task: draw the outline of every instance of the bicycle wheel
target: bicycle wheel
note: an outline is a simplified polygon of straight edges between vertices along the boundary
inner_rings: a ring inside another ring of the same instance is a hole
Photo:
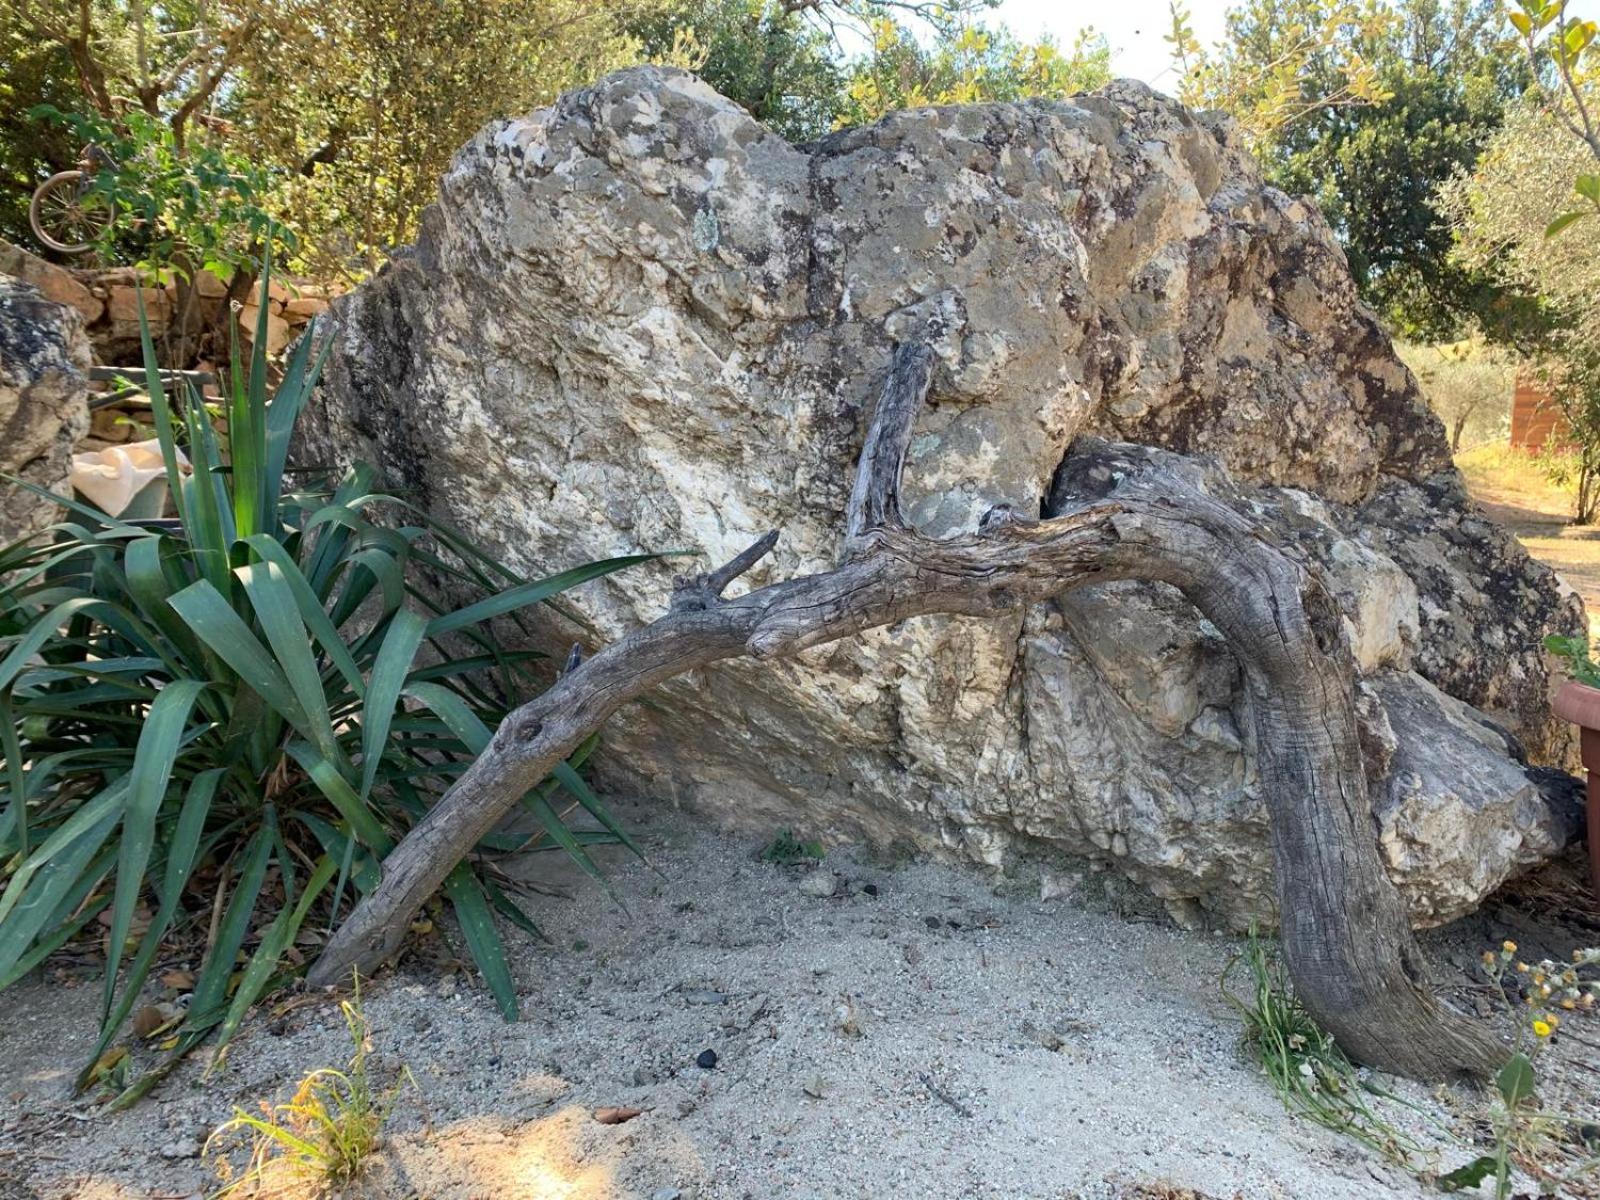
[[[29,208],[30,225],[35,236],[47,248],[61,253],[78,254],[91,250],[96,238],[113,223],[114,213],[105,196],[88,188],[88,178],[82,171],[72,170],[54,174],[35,190]]]

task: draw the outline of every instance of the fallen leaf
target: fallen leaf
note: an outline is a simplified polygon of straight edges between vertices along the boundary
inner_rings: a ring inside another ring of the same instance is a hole
[[[135,1035],[140,1038],[148,1038],[162,1027],[168,1020],[167,1016],[158,1008],[154,1006],[147,1006],[137,1010],[132,1019],[132,1028]]]
[[[195,983],[195,975],[190,971],[179,969],[164,972],[160,978],[163,986],[179,992],[191,991]]]
[[[640,1115],[643,1110],[630,1107],[602,1107],[594,1110],[594,1118],[598,1123],[606,1125],[617,1125],[625,1123]]]
[[[129,1053],[127,1049],[119,1046],[109,1049],[98,1059],[90,1070],[88,1078],[90,1082],[97,1082],[107,1077],[123,1062],[129,1058]]]

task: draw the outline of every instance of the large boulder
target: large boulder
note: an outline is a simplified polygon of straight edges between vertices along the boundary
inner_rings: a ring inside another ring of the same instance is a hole
[[[90,428],[87,373],[92,359],[81,316],[73,308],[46,298],[32,283],[0,273],[0,472],[47,490],[66,493],[73,449]],[[59,520],[63,510],[38,494],[8,481],[0,481],[0,545],[8,544]]]
[[[688,74],[647,67],[618,73],[527,117],[493,122],[457,155],[415,246],[333,310],[331,369],[307,425],[307,461],[370,458],[419,501],[528,575],[627,550],[694,548],[721,562],[769,528],[784,536],[752,584],[831,566],[862,428],[896,340],[930,340],[939,364],[908,462],[907,513],[934,536],[969,529],[991,504],[1048,513],[1068,445],[1088,432],[1205,457],[1194,469],[1247,492],[1266,529],[1322,567],[1348,614],[1382,845],[1419,922],[1444,921],[1570,837],[1571,815],[1522,756],[1561,761],[1570,752],[1547,707],[1543,633],[1580,627],[1580,606],[1466,500],[1439,425],[1354,288],[1330,231],[1314,207],[1265,187],[1232,128],[1124,82],[1075,100],[911,110],[802,148],[789,144]],[[1092,858],[1147,885],[1183,917],[1205,909],[1234,924],[1271,914],[1271,860],[1239,672],[1223,641],[1174,591],[1120,583],[1081,591],[1012,618],[918,620],[771,664],[737,663],[677,680],[611,724],[605,763],[613,778],[736,823],[948,850],[994,864],[1016,848],[1049,847]],[[662,612],[678,561],[621,573],[570,596],[585,626],[550,627],[550,638],[610,638]]]

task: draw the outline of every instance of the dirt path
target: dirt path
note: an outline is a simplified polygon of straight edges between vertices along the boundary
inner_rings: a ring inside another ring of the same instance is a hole
[[[1552,567],[1583,599],[1589,616],[1591,640],[1600,639],[1600,526],[1575,526],[1570,523],[1573,504],[1572,489],[1552,484],[1526,455],[1497,445],[1464,453],[1457,461],[1472,494],[1491,517],[1515,534],[1531,555]]]
[[[1240,1051],[1238,1022],[1217,988],[1235,939],[1171,929],[1099,876],[1046,873],[1047,901],[1036,869],[1001,878],[974,868],[882,864],[836,852],[839,895],[821,899],[802,889],[803,872],[757,861],[755,841],[709,833],[685,817],[622,805],[663,874],[617,859],[612,876],[632,915],[615,910],[593,886],[573,882],[573,899],[537,898],[535,908],[552,944],[521,940],[513,946],[524,1020],[507,1026],[480,988],[420,957],[372,986],[366,1003],[381,1077],[408,1066],[419,1086],[403,1095],[367,1194],[440,1200],[664,1200],[980,1198],[1058,1200],[1187,1194],[1129,1189],[1172,1183],[1218,1198],[1325,1200],[1424,1195],[1413,1181],[1354,1143],[1291,1117]],[[196,1063],[132,1113],[110,1116],[66,1096],[66,1082],[89,1048],[97,987],[32,981],[12,991],[0,1030],[0,1197],[188,1197],[206,1185],[196,1146],[233,1106],[286,1095],[304,1071],[345,1061],[349,1047],[337,1010],[324,1000],[253,1018],[218,1072],[205,1081]],[[1455,1118],[1425,1090],[1401,1084],[1403,1095],[1443,1122]],[[1469,963],[1494,923],[1482,917],[1453,958]],[[592,1112],[605,1105],[644,1110],[625,1125],[598,1124]],[[695,1065],[709,1049],[715,1068]]]

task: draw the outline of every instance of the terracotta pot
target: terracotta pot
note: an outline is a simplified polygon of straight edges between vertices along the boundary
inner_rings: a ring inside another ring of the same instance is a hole
[[[1592,882],[1600,893],[1600,690],[1574,681],[1568,681],[1558,691],[1552,707],[1556,715],[1579,726],[1581,731],[1581,759],[1586,770],[1587,828]]]

